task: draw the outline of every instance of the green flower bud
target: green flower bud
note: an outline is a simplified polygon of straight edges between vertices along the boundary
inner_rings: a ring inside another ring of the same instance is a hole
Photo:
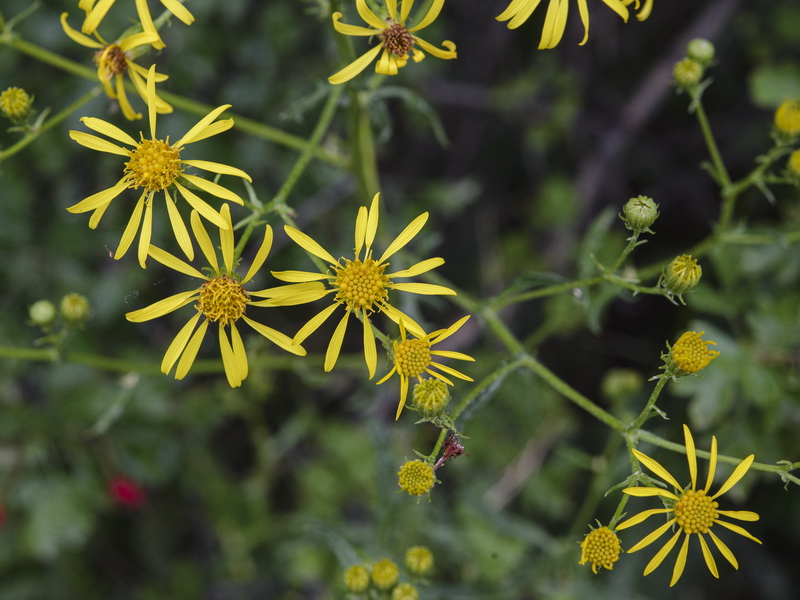
[[[688,57],[697,61],[704,65],[706,65],[714,59],[715,53],[715,46],[709,41],[702,38],[697,38],[692,40],[691,40],[687,46],[687,57]]]
[[[39,300],[29,307],[29,316],[32,324],[43,327],[51,324],[55,320],[57,313],[56,308],[53,303],[48,300]]]
[[[413,400],[414,406],[421,415],[426,418],[431,418],[436,417],[442,414],[450,400],[450,395],[448,387],[442,380],[431,378],[422,381],[416,384],[413,391]]]
[[[0,113],[11,121],[16,124],[24,122],[27,117],[32,113],[32,109],[33,97],[20,88],[11,87],[0,93]]]
[[[674,67],[673,71],[673,75],[675,83],[679,88],[689,91],[699,85],[702,79],[704,73],[704,69],[702,64],[696,60],[688,57],[677,62]]]
[[[363,565],[353,565],[344,571],[343,577],[345,586],[350,593],[362,593],[368,590],[370,582],[370,576],[368,571]]]
[[[375,563],[373,566],[371,574],[373,584],[380,590],[387,591],[396,585],[399,575],[399,570],[396,564],[388,558],[384,558]]]
[[[409,583],[401,583],[392,591],[391,600],[419,600],[419,594],[415,586]]]
[[[611,400],[617,400],[622,401],[629,398],[641,390],[643,386],[644,379],[640,373],[632,369],[616,368],[608,371],[601,383],[601,389],[603,396]]]
[[[800,99],[798,98],[784,100],[775,112],[774,121],[776,129],[782,134],[791,137],[797,136],[800,132]]]
[[[787,164],[790,176],[796,179],[800,179],[800,150],[794,150],[790,155]]]
[[[626,227],[638,234],[645,232],[653,233],[649,228],[659,216],[658,205],[649,197],[641,195],[635,198],[631,198],[623,207],[623,214],[619,216],[621,217]]]
[[[661,284],[667,291],[670,296],[675,295],[680,296],[694,288],[700,281],[702,274],[702,269],[699,265],[697,260],[688,255],[682,255],[677,257],[664,269],[661,280]]]
[[[64,295],[60,303],[60,309],[61,313],[66,320],[73,323],[80,323],[85,321],[89,318],[90,308],[89,300],[83,295],[75,293]]]
[[[406,551],[405,558],[405,563],[406,567],[411,574],[418,576],[425,575],[431,571],[433,567],[433,556],[430,550],[424,546],[413,546]]]

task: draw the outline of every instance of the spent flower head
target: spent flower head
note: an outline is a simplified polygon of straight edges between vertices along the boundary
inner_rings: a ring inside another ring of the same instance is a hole
[[[411,495],[418,496],[429,493],[435,484],[436,479],[433,467],[428,463],[417,459],[403,464],[398,472],[398,484],[402,490]]]
[[[356,0],[356,7],[360,17],[369,27],[354,26],[340,22],[343,16],[341,12],[334,12],[332,16],[333,24],[337,32],[348,36],[377,37],[380,43],[328,79],[331,84],[341,84],[351,79],[360,73],[380,54],[375,69],[377,73],[385,75],[396,75],[401,67],[405,67],[410,57],[416,63],[424,59],[425,51],[440,59],[455,59],[457,56],[455,43],[447,40],[442,43],[443,48],[438,48],[414,34],[432,24],[439,15],[444,4],[444,0],[433,0],[427,13],[420,21],[411,27],[407,27],[407,22],[414,0],[402,0],[399,12],[396,0],[385,0],[385,6],[388,19],[383,20],[371,11],[365,0]]]
[[[86,13],[85,19],[81,31],[85,34],[93,34],[110,9],[117,0],[79,0],[78,7]],[[165,46],[159,35],[154,23],[146,0],[135,0],[138,17],[144,32],[151,35],[155,35],[155,40],[151,43],[155,49],[161,49]],[[186,7],[177,0],[159,0],[166,9],[186,25],[191,25],[195,18]]]
[[[148,70],[134,62],[137,51],[144,46],[150,45],[159,39],[157,33],[142,32],[126,36],[111,43],[107,42],[95,32],[94,39],[70,27],[67,21],[68,13],[61,14],[61,24],[64,31],[72,40],[81,45],[95,50],[94,61],[97,67],[97,77],[108,97],[117,100],[125,118],[129,120],[140,119],[143,115],[134,110],[128,99],[124,82],[125,73],[142,99],[147,103],[147,87],[146,82]],[[155,111],[160,114],[172,113],[172,106],[155,94]],[[166,80],[167,76],[156,72],[153,77],[156,84]]]
[[[375,563],[372,568],[371,574],[372,582],[377,589],[384,591],[388,591],[396,585],[399,575],[399,570],[396,564],[388,558],[383,558]]]
[[[295,342],[301,343],[324,323],[341,306],[345,313],[337,326],[326,351],[324,371],[332,370],[338,359],[349,319],[352,314],[362,322],[365,360],[370,378],[374,376],[377,364],[377,348],[370,318],[380,312],[396,323],[403,322],[407,330],[420,337],[425,337],[425,332],[411,317],[394,307],[388,293],[393,290],[425,295],[455,295],[454,291],[443,286],[421,283],[402,283],[394,280],[420,275],[444,263],[443,258],[431,258],[394,273],[387,273],[388,259],[405,246],[421,230],[428,218],[427,211],[415,219],[395,239],[376,261],[373,257],[372,245],[377,233],[380,194],[375,194],[369,210],[363,206],[359,209],[355,226],[355,247],[353,260],[342,258],[338,260],[307,235],[290,226],[283,227],[289,237],[309,253],[325,261],[330,266],[327,273],[297,271],[272,272],[276,278],[293,284],[261,291],[257,294],[268,299],[275,305],[294,305],[313,301],[332,295],[332,304],[313,317],[295,336]],[[327,281],[328,287],[324,286],[320,281]]]
[[[245,277],[241,278],[234,269],[234,238],[228,205],[223,205],[221,213],[227,227],[219,229],[223,263],[218,262],[215,248],[196,211],[191,211],[191,226],[201,250],[214,274],[208,276],[164,250],[151,245],[148,252],[153,259],[178,272],[204,281],[200,286],[192,290],[176,294],[142,309],[125,314],[130,322],[143,322],[160,317],[194,302],[196,313],[178,333],[168,348],[161,363],[161,371],[167,375],[177,362],[175,378],[182,379],[192,366],[210,323],[218,323],[219,342],[225,373],[231,387],[239,387],[248,374],[248,361],[244,345],[236,324],[240,320],[282,349],[304,357],[305,350],[285,335],[248,317],[246,311],[248,306],[263,306],[264,302],[254,302],[244,287],[260,269],[266,259],[272,245],[272,229],[266,224],[262,244]]]
[[[731,489],[746,473],[754,460],[754,455],[750,455],[740,462],[729,477],[714,495],[710,493],[716,471],[717,461],[717,440],[712,436],[708,474],[704,488],[698,490],[697,479],[697,456],[692,435],[688,427],[683,426],[687,459],[691,482],[684,487],[658,462],[637,450],[632,450],[635,457],[649,470],[674,488],[674,492],[658,487],[631,487],[623,489],[624,494],[639,497],[659,496],[667,506],[644,511],[619,524],[616,530],[622,530],[640,523],[654,515],[665,515],[668,520],[628,550],[631,554],[654,542],[670,529],[677,528],[676,532],[649,562],[644,571],[644,575],[648,575],[660,565],[678,541],[680,536],[684,536],[673,570],[670,586],[674,586],[683,573],[687,560],[689,539],[694,535],[698,539],[706,565],[714,577],[719,577],[718,569],[706,538],[710,539],[719,551],[734,568],[738,570],[738,562],[729,548],[711,529],[717,525],[759,543],[762,543],[739,525],[725,521],[722,517],[744,521],[758,521],[759,515],[750,511],[720,510],[717,499]]]
[[[376,383],[380,385],[397,372],[400,378],[400,399],[396,415],[398,420],[405,404],[408,393],[409,379],[416,378],[419,383],[423,381],[422,374],[426,373],[449,385],[454,385],[452,381],[438,371],[466,381],[473,381],[470,377],[450,367],[434,362],[434,357],[438,356],[474,362],[474,358],[459,352],[439,350],[432,350],[431,348],[456,332],[469,319],[469,315],[464,317],[446,329],[441,329],[415,339],[407,339],[404,324],[400,320],[400,340],[395,340],[393,344],[393,367],[386,376]]]
[[[569,7],[573,0],[550,0],[548,5],[538,49],[551,49],[556,47],[561,40],[565,31]],[[542,0],[512,0],[508,6],[496,19],[500,21],[508,21],[507,28],[516,29],[528,20]],[[627,6],[635,1],[638,9],[640,0],[602,0],[605,4],[615,12],[626,22],[630,16]],[[587,42],[589,34],[589,10],[587,0],[577,0],[577,6],[580,18],[584,28],[584,36],[579,45],[583,45]],[[652,9],[652,0],[645,0],[644,4],[637,14],[637,19],[642,21],[648,18]]]
[[[776,111],[774,117],[774,123],[776,128],[779,133],[787,137],[793,138],[800,135],[800,98],[791,98],[783,101]]]
[[[126,158],[121,179],[112,187],[92,195],[67,209],[73,213],[93,212],[88,225],[94,229],[113,200],[127,189],[142,190],[114,255],[116,260],[124,256],[141,226],[138,248],[139,263],[144,269],[151,238],[154,198],[158,192],[163,192],[172,229],[179,245],[190,260],[194,259],[194,252],[186,226],[177,207],[175,189],[191,207],[217,227],[225,228],[230,226],[220,213],[189,189],[188,185],[224,200],[244,204],[238,195],[219,184],[185,172],[187,166],[218,174],[227,174],[251,181],[250,177],[242,170],[220,163],[202,160],[188,160],[181,158],[186,145],[211,137],[233,127],[233,119],[216,120],[231,105],[223,105],[211,111],[174,144],[156,137],[156,123],[157,103],[155,95],[155,67],[151,66],[147,78],[147,101],[149,113],[150,139],[145,139],[141,132],[139,142],[117,127],[99,118],[85,117],[80,119],[88,128],[108,136],[113,142],[82,131],[69,131],[70,138],[87,148],[121,156]],[[131,146],[132,149],[121,147],[116,142]]]
[[[608,570],[612,570],[614,564],[619,558],[622,551],[620,541],[615,532],[606,526],[604,526],[594,529],[594,528],[586,535],[581,543],[581,558],[578,564],[582,565],[589,562],[593,573],[598,574],[597,567],[600,566]]]
[[[16,87],[9,87],[0,94],[0,114],[15,124],[21,124],[33,113],[33,96],[27,93],[24,89]]]

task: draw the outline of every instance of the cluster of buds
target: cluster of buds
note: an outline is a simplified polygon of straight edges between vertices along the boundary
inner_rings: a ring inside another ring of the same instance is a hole
[[[406,582],[400,582],[400,570],[397,564],[389,558],[382,558],[374,563],[371,570],[360,564],[356,564],[349,567],[343,572],[343,581],[346,589],[350,595],[357,597],[372,598],[371,592],[389,600],[419,600],[419,592],[414,584]],[[429,549],[423,546],[413,546],[406,551],[405,558],[405,566],[414,581],[425,581],[424,577],[431,573],[433,569],[433,555]]]
[[[706,69],[712,65],[715,54],[715,49],[712,43],[704,39],[699,38],[691,40],[687,46],[686,56],[676,63],[673,69],[674,84],[681,90],[691,93],[695,93],[701,89],[701,85]]]

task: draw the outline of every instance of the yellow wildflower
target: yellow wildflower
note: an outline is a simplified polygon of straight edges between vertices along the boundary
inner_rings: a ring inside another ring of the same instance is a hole
[[[708,474],[705,487],[697,490],[697,457],[694,442],[689,428],[684,424],[685,446],[691,481],[690,485],[685,488],[658,462],[634,449],[633,454],[643,465],[675,489],[674,493],[659,487],[633,487],[622,489],[625,494],[640,497],[660,496],[669,507],[646,510],[619,524],[616,530],[622,530],[642,522],[651,516],[659,514],[667,515],[667,521],[627,551],[633,553],[651,544],[674,526],[678,530],[649,562],[644,571],[644,575],[648,575],[660,565],[675,545],[681,535],[685,536],[674,567],[670,585],[674,585],[683,573],[687,558],[689,538],[693,535],[697,535],[706,565],[714,577],[719,577],[717,566],[704,536],[707,535],[724,557],[738,570],[738,563],[730,549],[710,529],[717,524],[761,544],[759,540],[738,525],[724,521],[719,517],[726,517],[743,521],[758,521],[759,515],[750,511],[719,511],[717,499],[731,489],[747,472],[755,458],[752,454],[742,460],[715,494],[709,494],[717,467],[717,440],[712,436]]]
[[[387,591],[396,585],[399,575],[399,570],[396,564],[388,558],[383,558],[373,565],[371,573],[372,581],[376,588],[380,590]]]
[[[682,334],[678,341],[671,347],[671,357],[673,362],[679,369],[685,373],[696,373],[708,366],[712,360],[720,354],[719,351],[707,349],[709,345],[717,345],[712,341],[706,341],[702,339],[703,331],[699,332],[690,331]]]
[[[168,374],[177,361],[175,379],[182,379],[191,368],[210,322],[219,323],[219,343],[226,376],[231,387],[239,387],[248,374],[248,362],[244,344],[235,323],[241,319],[253,329],[284,350],[303,357],[306,351],[285,335],[251,319],[245,314],[247,306],[263,306],[262,302],[253,302],[243,286],[258,272],[266,259],[272,244],[272,231],[269,225],[265,226],[264,240],[243,280],[234,270],[234,239],[229,206],[224,204],[220,213],[227,227],[219,228],[223,263],[220,267],[215,248],[196,210],[192,211],[190,222],[197,241],[214,274],[208,276],[169,253],[154,246],[149,247],[150,256],[166,266],[186,275],[204,280],[199,288],[176,294],[142,309],[125,314],[128,321],[143,322],[160,317],[196,301],[196,313],[179,332],[165,353],[161,366],[162,373]],[[230,341],[225,329],[230,328]]]
[[[364,566],[356,564],[349,567],[343,572],[343,579],[346,587],[349,592],[359,594],[366,592],[368,590],[370,582],[370,575],[368,570]]]
[[[430,464],[417,459],[404,463],[398,472],[398,485],[410,495],[420,496],[429,493],[436,481],[434,470]]]
[[[27,93],[24,89],[16,87],[9,87],[0,94],[0,114],[9,119],[13,123],[18,124],[24,122],[33,111],[33,97]]]
[[[602,526],[589,532],[581,543],[581,555],[580,566],[590,561],[593,574],[598,574],[597,567],[601,566],[608,570],[613,570],[613,564],[617,561],[622,550],[619,538],[614,531],[610,529],[606,526]]]
[[[439,15],[444,4],[444,0],[434,0],[427,13],[418,24],[410,28],[405,26],[414,0],[402,0],[398,19],[397,0],[384,0],[389,19],[385,22],[371,11],[364,0],[356,0],[356,8],[361,17],[370,27],[355,26],[341,23],[342,13],[336,12],[332,14],[333,25],[337,32],[351,36],[378,36],[380,43],[328,79],[331,84],[341,84],[351,79],[360,73],[383,51],[375,67],[377,73],[387,75],[396,75],[399,69],[405,66],[410,56],[414,62],[420,62],[425,56],[423,50],[441,59],[449,60],[457,57],[455,43],[446,40],[442,43],[442,50],[413,34],[420,31],[434,22]]]
[[[777,129],[780,133],[790,137],[797,136],[800,132],[800,98],[791,98],[783,101],[776,111],[774,117],[774,122]]]
[[[398,373],[401,381],[400,399],[396,415],[398,420],[406,401],[410,378],[416,378],[420,383],[424,372],[452,386],[453,382],[439,372],[431,369],[435,368],[449,375],[468,381],[474,381],[469,377],[450,367],[433,362],[432,356],[439,356],[461,360],[474,361],[472,357],[458,352],[438,350],[431,350],[432,346],[442,341],[457,331],[470,317],[466,316],[446,329],[441,329],[415,339],[406,339],[406,332],[402,319],[400,323],[400,329],[401,339],[393,343],[393,366],[389,373],[376,384],[379,385],[388,380],[393,374]]]
[[[116,0],[80,0],[77,6],[87,14],[81,29],[84,34],[91,34],[95,32],[100,23]],[[144,32],[150,34],[155,34],[156,39],[152,44],[154,48],[162,50],[165,46],[159,35],[155,26],[146,0],[135,0],[137,13]],[[190,11],[177,0],[159,0],[164,7],[176,17],[187,25],[193,24],[194,18]]]
[[[151,66],[147,79],[147,102],[149,111],[150,139],[145,139],[141,132],[139,142],[117,127],[99,118],[84,117],[80,120],[89,128],[134,148],[128,149],[91,134],[74,130],[69,132],[71,139],[88,148],[127,157],[122,177],[113,187],[94,194],[67,209],[73,213],[93,212],[88,225],[94,230],[112,201],[126,189],[143,189],[122,236],[114,258],[119,259],[127,252],[141,224],[137,258],[144,269],[151,237],[153,198],[157,192],[163,191],[173,232],[181,248],[189,259],[193,259],[194,254],[188,231],[176,206],[176,199],[169,191],[174,188],[198,213],[218,227],[225,228],[229,226],[217,211],[182,183],[188,184],[224,200],[244,204],[238,195],[218,184],[184,172],[186,167],[193,167],[214,173],[232,175],[251,181],[249,175],[239,169],[219,163],[201,160],[185,160],[180,157],[186,145],[218,134],[232,127],[233,119],[215,121],[231,105],[221,105],[202,119],[174,144],[156,137],[155,67]]]

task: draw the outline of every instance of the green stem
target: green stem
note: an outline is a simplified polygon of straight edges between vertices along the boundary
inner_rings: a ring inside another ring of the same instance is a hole
[[[724,190],[731,188],[731,180],[717,145],[706,114],[703,105],[701,97],[697,96],[694,100],[693,106],[708,150],[720,185]]]
[[[659,379],[647,403],[634,423],[629,426],[629,431],[638,431],[652,414],[656,401],[670,377],[661,376]]]

